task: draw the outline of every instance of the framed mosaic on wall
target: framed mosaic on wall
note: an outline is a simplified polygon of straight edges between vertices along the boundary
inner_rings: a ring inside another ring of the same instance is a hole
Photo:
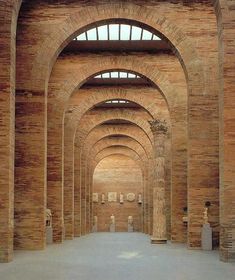
[[[92,201],[97,203],[99,200],[99,198],[98,193],[93,193],[92,200]]]
[[[117,192],[108,192],[108,202],[117,202]]]
[[[135,194],[133,193],[128,193],[127,196],[127,201],[132,202],[135,200]]]

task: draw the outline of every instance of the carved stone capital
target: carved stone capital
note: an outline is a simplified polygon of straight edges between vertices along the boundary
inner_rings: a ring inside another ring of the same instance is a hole
[[[150,125],[151,130],[153,133],[154,134],[164,134],[166,135],[168,131],[168,129],[167,124],[165,120],[161,120],[156,119],[148,121]]]

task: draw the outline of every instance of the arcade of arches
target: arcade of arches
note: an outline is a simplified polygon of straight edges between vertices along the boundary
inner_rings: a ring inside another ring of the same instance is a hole
[[[145,234],[151,243],[185,243],[189,249],[202,249],[202,225],[208,222],[212,230],[212,247],[219,250],[220,260],[228,262],[235,260],[235,144],[235,0],[149,1],[139,0],[123,1],[98,1],[1,0],[0,5],[0,159],[0,262],[13,261],[14,250],[39,250],[47,248],[48,236],[52,233],[53,243],[62,243],[96,231],[100,232],[133,230]],[[48,232],[47,215],[52,219],[52,232]]]

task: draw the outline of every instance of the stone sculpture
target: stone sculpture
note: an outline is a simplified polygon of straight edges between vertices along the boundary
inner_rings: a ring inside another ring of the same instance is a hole
[[[142,195],[140,194],[138,194],[138,204],[142,204]]]
[[[124,196],[121,192],[120,194],[120,204],[123,204],[124,202]]]
[[[47,227],[51,227],[52,225],[52,214],[50,209],[46,209],[46,225]]]
[[[104,204],[105,202],[105,196],[104,192],[101,196],[101,203]]]
[[[133,217],[132,216],[128,216],[128,223],[129,225],[133,225]]]
[[[128,216],[128,232],[133,232],[133,217],[132,216]]]
[[[209,224],[208,219],[208,209],[206,206],[204,209],[203,216],[204,224]]]
[[[110,218],[110,224],[113,224],[114,226],[115,222],[115,216],[112,214]]]
[[[50,209],[46,209],[46,243],[48,244],[52,244],[53,242],[53,236],[52,221],[52,213]]]
[[[98,217],[96,216],[94,216],[93,221],[93,227],[92,232],[97,232],[98,222]]]
[[[115,216],[112,214],[110,217],[110,232],[115,232]]]

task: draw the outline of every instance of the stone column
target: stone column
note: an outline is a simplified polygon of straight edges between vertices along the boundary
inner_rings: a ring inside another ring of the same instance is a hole
[[[165,199],[165,143],[167,131],[167,127],[165,121],[153,120],[154,121],[149,121],[154,138],[154,154],[153,159],[154,169],[153,192],[153,233],[151,239],[151,243],[156,244],[166,243],[167,239],[166,226]]]

